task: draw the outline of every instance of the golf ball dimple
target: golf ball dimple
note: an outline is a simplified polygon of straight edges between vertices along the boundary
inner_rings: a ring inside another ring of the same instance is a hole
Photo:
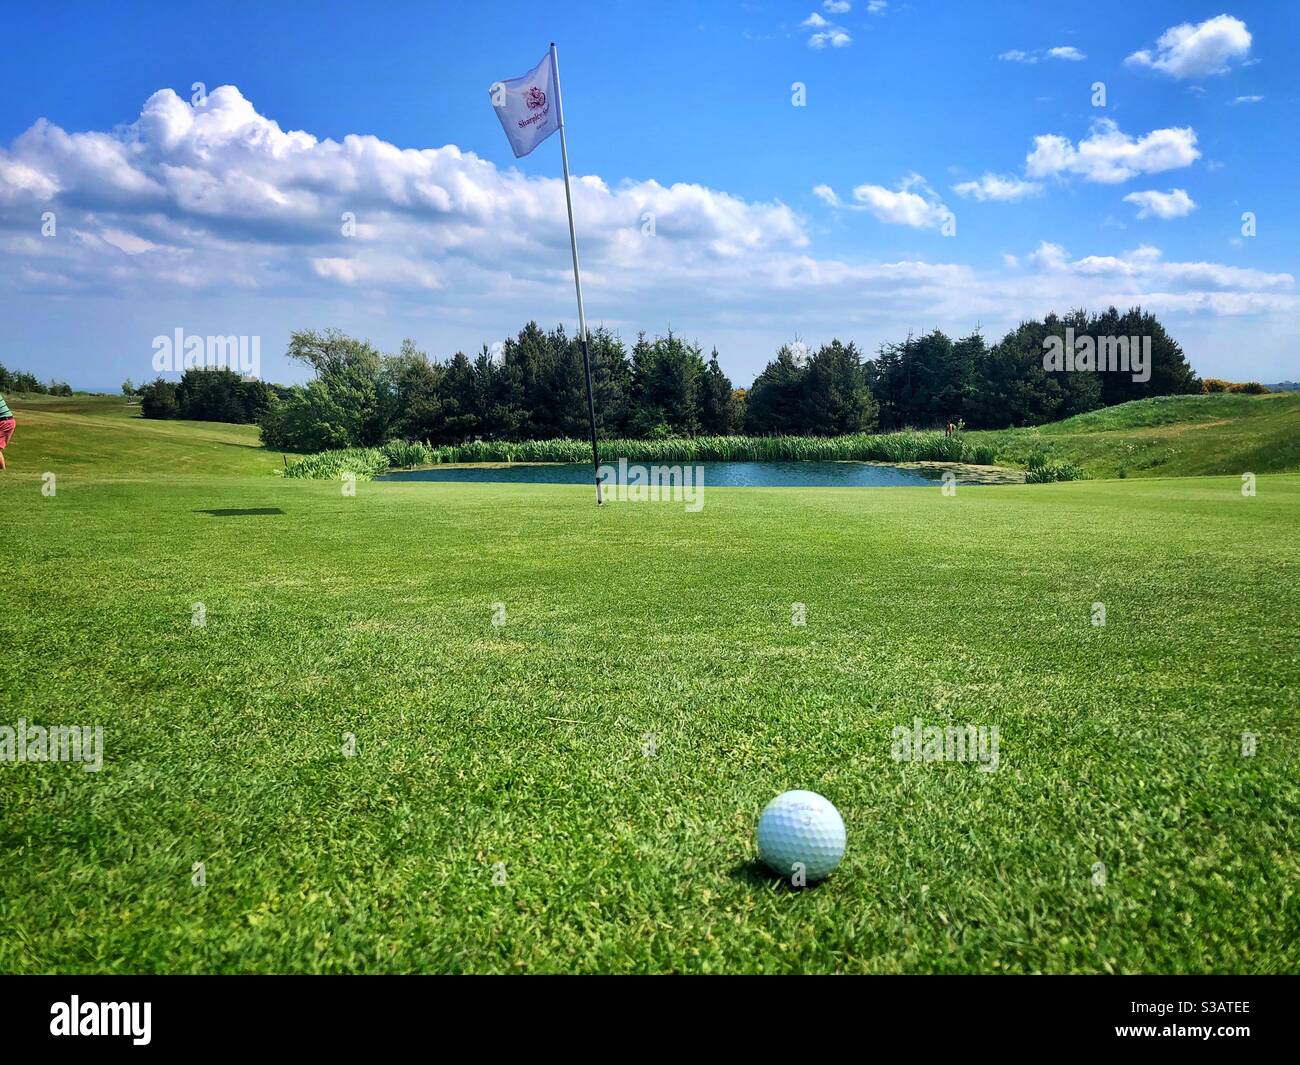
[[[756,831],[759,855],[766,865],[783,878],[796,878],[801,865],[804,878],[810,883],[825,878],[838,866],[846,850],[846,833],[843,819],[834,805],[820,794],[806,790],[791,790],[778,795],[761,812]]]

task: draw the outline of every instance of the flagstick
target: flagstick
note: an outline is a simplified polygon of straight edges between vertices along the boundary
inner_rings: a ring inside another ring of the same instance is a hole
[[[550,50],[555,77],[556,103],[570,235],[579,321],[579,333],[584,367],[597,501],[598,505],[603,504],[602,489],[599,473],[599,462],[591,369],[588,347],[588,338],[580,277],[579,260],[570,186],[570,179],[557,50],[553,41]]]

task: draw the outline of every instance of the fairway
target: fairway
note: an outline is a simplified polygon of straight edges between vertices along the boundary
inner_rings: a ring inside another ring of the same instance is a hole
[[[0,682],[10,722],[104,725],[102,772],[59,763],[1,765],[0,970],[11,972],[589,972],[1278,972],[1300,968],[1297,580],[1300,475],[1261,475],[1252,499],[1235,476],[959,488],[709,489],[699,514],[668,504],[591,505],[589,489],[559,485],[397,484],[283,481],[232,427],[210,425],[219,473],[178,473],[162,448],[154,462],[70,461],[48,498],[23,410],[0,495],[5,512],[6,608],[0,618]],[[829,881],[797,893],[755,865],[753,822],[770,797],[790,787],[817,790],[838,805],[848,828],[848,856]],[[999,727],[999,766],[894,761],[890,730],[914,723]]]

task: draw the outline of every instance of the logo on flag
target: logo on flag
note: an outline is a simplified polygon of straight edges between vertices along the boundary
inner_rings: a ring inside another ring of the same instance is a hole
[[[559,115],[553,104],[555,97],[555,72],[551,54],[548,52],[534,70],[521,77],[496,83],[490,90],[492,102],[516,157],[521,157],[530,153],[544,140],[559,129]]]

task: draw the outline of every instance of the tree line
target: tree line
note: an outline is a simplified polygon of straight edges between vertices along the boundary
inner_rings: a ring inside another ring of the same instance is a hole
[[[716,348],[706,359],[700,346],[672,333],[651,338],[641,333],[630,349],[612,331],[595,329],[589,339],[598,434],[643,439],[737,434],[831,435],[963,423],[972,429],[1035,425],[1140,397],[1201,391],[1201,384],[1175,341],[1149,311],[1109,309],[1100,315],[1078,311],[1023,323],[990,346],[978,331],[955,341],[939,330],[881,346],[875,358],[866,359],[853,343],[832,340],[813,351],[800,344],[783,345],[746,390],[736,388],[720,367]],[[267,446],[292,452],[379,445],[393,438],[452,445],[478,439],[520,441],[586,436],[587,416],[581,345],[561,327],[546,331],[532,321],[493,352],[484,347],[473,360],[460,351],[447,361],[431,359],[408,339],[394,355],[335,330],[292,332],[287,355],[313,372],[307,385],[287,387],[243,380],[230,370],[187,370],[179,382],[156,381],[141,391],[144,416],[256,422]],[[1046,369],[1044,340],[1069,335],[1150,337],[1150,379],[1136,381],[1131,373]]]
[[[47,384],[41,382],[34,374],[24,371],[13,371],[0,364],[0,393],[18,393],[41,394],[57,396],[73,396],[73,390],[67,383],[52,381]]]

